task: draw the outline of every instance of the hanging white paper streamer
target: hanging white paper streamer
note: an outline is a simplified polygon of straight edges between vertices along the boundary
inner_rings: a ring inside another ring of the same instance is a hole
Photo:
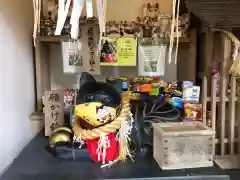
[[[171,25],[170,40],[170,44],[168,54],[168,61],[170,65],[172,58],[172,52],[174,41],[174,37],[175,21],[175,14],[176,0],[173,0],[172,11],[172,21]]]
[[[71,36],[73,39],[77,39],[78,38],[79,28],[79,19],[81,15],[85,1],[86,1],[86,4],[87,18],[92,18],[93,16],[93,9],[92,0],[73,0],[73,7],[70,22],[71,26],[72,24],[71,32]],[[66,5],[65,4],[65,0],[59,0],[58,18],[57,25],[55,33],[55,35],[60,35],[67,17],[70,6],[71,0],[67,0]]]
[[[103,5],[103,0],[96,0],[97,6],[97,10],[99,23],[100,33],[105,32],[105,24],[104,20],[105,16],[104,18]],[[102,35],[101,33],[100,36]]]
[[[73,39],[77,39],[79,34],[79,19],[81,15],[82,10],[84,5],[84,1],[74,0],[73,3],[74,1],[72,13],[70,21],[71,26],[72,24],[71,32],[71,36]]]
[[[61,35],[61,32],[62,30],[67,17],[70,5],[71,4],[71,0],[67,0],[66,5],[65,4],[65,0],[59,0],[58,18],[57,24],[55,32],[55,35]]]
[[[177,13],[176,22],[177,20],[176,26],[177,36],[176,45],[175,56],[175,60],[174,61],[176,65],[177,63],[177,58],[179,43],[179,28],[178,30],[179,24],[179,12],[180,4],[180,0],[178,0],[177,7]]]
[[[93,16],[93,5],[92,0],[86,0],[86,6],[87,18],[92,18]]]
[[[40,31],[40,22],[41,6],[41,0],[33,0],[34,16],[34,23],[33,36],[34,46],[36,46],[36,41],[37,35]]]
[[[97,6],[98,17],[99,23],[100,35],[99,39],[99,43],[98,46],[99,44],[98,52],[101,48],[102,37],[105,32],[106,28],[106,12],[107,4],[107,0],[96,0]]]

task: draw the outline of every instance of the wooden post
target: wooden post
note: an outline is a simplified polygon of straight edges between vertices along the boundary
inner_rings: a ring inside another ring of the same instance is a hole
[[[44,96],[44,92],[45,90],[49,90],[51,86],[50,79],[50,70],[49,51],[49,47],[47,44],[41,43],[40,39],[38,38],[36,43],[35,52],[36,79],[37,99],[37,112],[42,112],[42,97]]]
[[[202,80],[202,115],[203,123],[206,127],[207,123],[206,119],[207,107],[207,77],[204,76]]]
[[[37,87],[36,86],[37,94],[37,111],[42,111],[42,93],[43,83],[42,76],[41,55],[41,43],[39,39],[36,40],[35,55],[35,61],[36,65],[35,63],[36,69],[36,85]]]
[[[207,87],[208,83],[208,79],[212,78],[211,77],[211,64],[210,64],[213,60],[213,33],[211,29],[211,28],[208,27],[206,30],[206,40],[205,53],[204,70],[204,76],[202,82],[202,99],[203,113],[202,115],[203,123],[206,127],[207,123],[207,119],[206,117],[207,111],[207,100],[208,90],[209,88]]]
[[[235,127],[235,107],[236,91],[236,78],[235,76],[231,76],[231,87],[229,103],[230,104],[229,113],[230,126],[229,135],[229,139],[230,143],[229,144],[230,150],[230,154],[233,155],[234,153],[234,149]]]
[[[223,49],[223,59],[221,63],[221,73],[220,71],[221,77],[221,81],[220,86],[221,84],[220,91],[220,119],[221,125],[220,136],[221,152],[221,156],[224,156],[225,154],[225,149],[224,142],[225,136],[226,114],[226,99],[227,87],[228,71],[227,60],[228,62],[230,58],[231,48],[231,43],[229,39],[227,37],[223,36],[222,35],[223,41],[222,47]]]
[[[212,80],[211,91],[211,99],[212,97],[211,101],[212,99],[211,104],[211,115],[212,129],[215,133],[216,131],[216,101],[217,103],[216,94],[216,80],[213,76]],[[214,142],[213,154],[215,157],[215,144]]]

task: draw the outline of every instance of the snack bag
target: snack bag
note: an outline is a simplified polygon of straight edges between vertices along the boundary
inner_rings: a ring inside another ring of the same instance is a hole
[[[184,105],[184,119],[190,119],[194,121],[202,121],[202,105],[199,103],[191,103],[185,102]]]

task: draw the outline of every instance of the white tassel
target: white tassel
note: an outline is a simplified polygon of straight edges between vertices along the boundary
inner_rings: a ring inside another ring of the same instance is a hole
[[[98,147],[96,151],[98,155],[98,161],[100,161],[100,157],[102,156],[102,164],[105,164],[106,163],[105,159],[106,161],[105,157],[106,159],[106,149],[110,147],[110,142],[107,135],[103,134],[100,136],[100,138],[98,142]]]
[[[117,163],[119,161],[117,160],[113,160],[115,161],[110,161],[106,164],[99,166],[102,168],[108,167],[108,168]]]
[[[122,160],[126,158],[128,156],[130,157],[133,162],[133,160],[132,155],[130,151],[128,146],[129,146],[131,132],[133,127],[133,121],[132,114],[130,114],[130,119],[125,121],[122,121],[121,126],[121,128],[120,128],[118,133],[116,137],[120,144],[120,149],[121,147],[120,151],[119,158]]]
[[[80,143],[80,144],[79,148],[83,147],[81,146],[85,144],[84,140],[82,140],[81,136],[78,136],[74,135],[73,140],[74,141]]]

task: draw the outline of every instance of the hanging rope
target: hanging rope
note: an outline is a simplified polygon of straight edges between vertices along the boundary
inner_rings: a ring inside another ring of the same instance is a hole
[[[95,139],[101,136],[102,133],[104,133],[108,134],[112,132],[114,132],[121,127],[122,121],[128,120],[129,116],[131,112],[129,100],[129,94],[127,93],[123,93],[122,95],[121,108],[120,112],[114,120],[107,124],[103,126],[101,126],[92,130],[83,129],[79,124],[77,120],[74,120],[73,123],[73,131],[76,136],[82,136],[80,137],[84,140],[90,140]]]
[[[222,33],[230,39],[234,46],[234,51],[232,55],[232,57],[234,61],[229,71],[229,73],[233,74],[235,76],[240,76],[240,57],[239,53],[240,47],[240,42],[238,38],[231,32],[225,30],[219,29],[213,29],[214,31],[218,31]]]
[[[127,157],[130,157],[132,161],[133,160],[132,155],[129,148],[129,144],[131,140],[130,137],[133,125],[133,121],[132,114],[130,114],[129,119],[130,120],[122,121],[121,128],[120,128],[118,133],[116,137],[120,144],[120,150],[118,160],[126,160]]]

